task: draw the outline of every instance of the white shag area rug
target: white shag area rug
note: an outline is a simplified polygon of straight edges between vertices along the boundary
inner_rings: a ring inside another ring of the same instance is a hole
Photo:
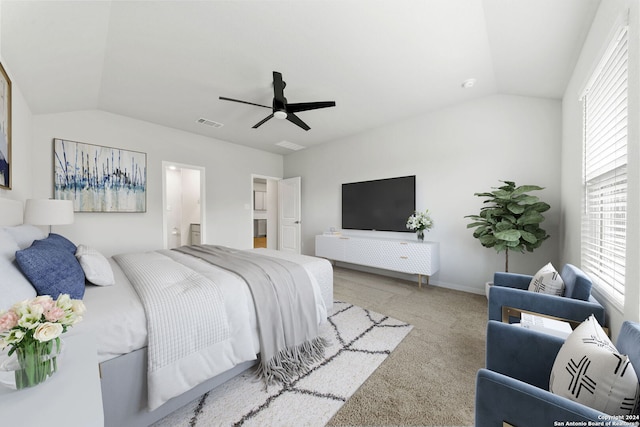
[[[268,426],[324,426],[346,401],[366,380],[388,356],[412,329],[412,325],[344,302],[335,302],[332,314],[321,329],[321,333],[330,343],[325,352],[325,359],[313,366],[311,370],[287,386],[273,385],[266,388],[263,382],[257,379],[251,370],[229,381],[154,424],[153,427]]]

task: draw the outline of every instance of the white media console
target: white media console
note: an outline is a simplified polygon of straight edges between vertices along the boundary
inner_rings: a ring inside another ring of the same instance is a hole
[[[429,277],[439,270],[439,242],[407,240],[392,238],[339,235],[317,235],[315,239],[315,255],[321,257],[336,261],[373,267],[388,270],[418,275],[418,283],[420,288],[422,284],[422,275],[426,276],[426,284],[429,285]]]

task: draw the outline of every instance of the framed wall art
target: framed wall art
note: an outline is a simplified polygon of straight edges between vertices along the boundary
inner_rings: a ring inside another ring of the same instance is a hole
[[[146,212],[146,153],[58,139],[54,139],[54,199],[74,200],[74,212]]]
[[[0,154],[0,188],[11,189],[12,182],[11,159],[11,81],[1,63],[0,65]]]

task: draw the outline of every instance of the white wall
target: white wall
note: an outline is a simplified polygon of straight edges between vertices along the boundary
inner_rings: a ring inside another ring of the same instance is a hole
[[[59,138],[93,144],[130,149],[147,153],[147,176],[148,188],[146,213],[76,213],[74,224],[67,226],[55,226],[54,231],[62,233],[77,244],[82,243],[96,247],[108,255],[125,251],[152,250],[163,246],[162,217],[162,161],[172,161],[206,168],[206,242],[241,248],[252,248],[251,205],[251,173],[278,177],[282,175],[283,161],[282,156],[244,147],[101,111],[83,111],[66,113],[33,116],[33,149],[23,161],[22,166],[32,171],[33,197],[40,198],[52,197],[53,183],[52,139]]]
[[[417,175],[417,209],[430,209],[435,223],[434,229],[427,234],[426,239],[440,242],[441,269],[431,282],[444,286],[484,293],[484,281],[491,280],[494,271],[504,271],[504,254],[499,255],[492,249],[483,248],[465,225],[470,222],[463,216],[478,213],[483,201],[473,194],[501,185],[500,180],[511,180],[521,185],[530,184],[544,186],[545,190],[533,193],[552,206],[543,225],[551,237],[533,254],[511,254],[509,271],[533,274],[546,262],[559,263],[558,235],[560,192],[561,102],[554,100],[501,95],[497,95],[458,105],[345,139],[287,155],[284,160],[285,177],[302,176],[302,192],[303,253],[314,254],[314,236],[333,226],[341,227],[341,183],[409,175]]]
[[[561,213],[563,234],[560,241],[562,261],[580,265],[581,240],[580,235],[582,192],[582,150],[583,146],[582,123],[582,104],[579,100],[580,95],[611,39],[614,28],[621,17],[629,15],[629,96],[628,100],[629,114],[628,154],[627,256],[624,313],[618,310],[601,298],[600,299],[607,307],[608,322],[615,337],[623,320],[640,320],[640,162],[640,75],[640,6],[636,0],[608,0],[601,3],[563,98],[563,127],[561,195]]]

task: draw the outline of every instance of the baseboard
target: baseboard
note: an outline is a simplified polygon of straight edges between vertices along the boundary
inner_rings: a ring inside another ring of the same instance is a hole
[[[380,269],[372,267],[335,261],[337,262],[333,263],[337,266],[353,270],[360,271],[403,280],[410,281],[417,283],[418,279],[417,275],[387,270]],[[478,288],[444,282],[430,278],[429,286],[436,286],[449,289],[470,293],[481,295],[485,295],[484,283],[482,288]],[[423,280],[423,287],[424,285],[424,278]]]
[[[485,294],[484,283],[481,289],[473,287],[466,286],[437,281],[432,285],[449,289],[456,290],[460,291],[484,296]]]

